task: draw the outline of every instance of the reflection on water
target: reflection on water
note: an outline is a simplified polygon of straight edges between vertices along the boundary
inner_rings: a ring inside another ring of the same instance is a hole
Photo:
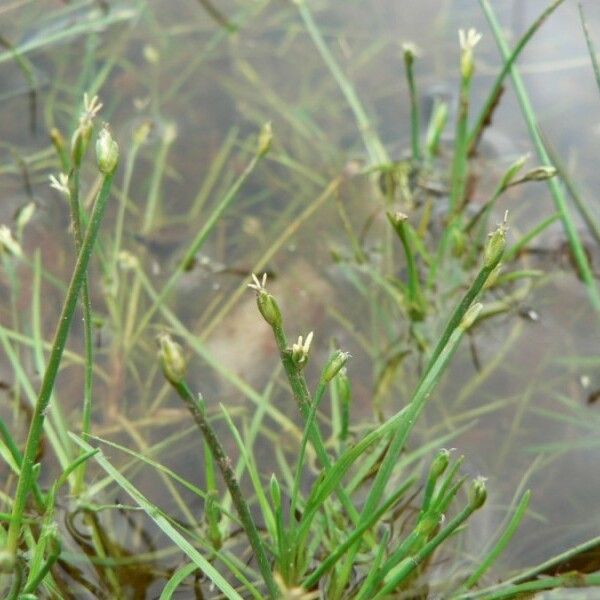
[[[240,28],[230,36],[199,2],[151,0],[116,10],[112,3],[76,3],[79,12],[58,2],[30,3],[1,15],[0,34],[8,43],[0,61],[0,77],[7,91],[0,97],[2,222],[9,222],[14,212],[33,198],[38,210],[24,240],[28,256],[40,248],[46,273],[64,281],[70,270],[72,251],[67,229],[67,208],[47,187],[47,174],[58,169],[45,132],[55,126],[67,131],[83,90],[98,90],[105,105],[105,114],[124,149],[141,122],[152,122],[152,130],[137,159],[130,186],[125,248],[138,257],[159,290],[214,203],[246,166],[247,136],[271,119],[276,135],[274,154],[247,182],[234,207],[214,230],[198,258],[225,270],[195,267],[183,276],[169,303],[210,355],[194,358],[193,381],[215,407],[218,400],[247,413],[252,410],[235,382],[225,384],[215,368],[234,374],[261,391],[276,366],[273,344],[262,332],[251,298],[228,303],[244,284],[243,276],[278,239],[281,243],[266,265],[275,273],[290,328],[296,335],[316,329],[316,366],[334,336],[352,355],[356,415],[368,414],[378,377],[366,339],[370,335],[363,301],[355,292],[344,263],[334,263],[331,251],[352,254],[334,202],[326,202],[294,232],[285,233],[344,166],[364,159],[359,133],[336,86],[303,30],[292,4],[274,2],[219,2],[219,11]],[[597,403],[585,402],[599,387],[597,322],[569,262],[554,252],[563,242],[559,225],[538,246],[549,251],[529,258],[531,266],[549,268],[551,274],[524,302],[493,322],[481,324],[459,354],[425,415],[418,439],[472,424],[451,443],[468,457],[467,469],[488,476],[491,501],[465,537],[465,555],[476,557],[502,520],[516,488],[533,488],[532,511],[497,570],[535,563],[599,531],[594,514],[599,476]],[[408,40],[419,45],[418,83],[424,94],[437,89],[453,96],[457,83],[457,28],[469,26],[488,31],[473,1],[379,1],[371,2],[322,2],[314,9],[327,40],[357,89],[390,152],[401,155],[409,140],[409,109],[403,75],[401,43]],[[523,55],[520,63],[546,138],[562,158],[597,217],[600,208],[593,192],[600,184],[597,162],[600,104],[575,7],[568,2],[551,17]],[[121,332],[112,330],[101,286],[93,292],[99,338],[97,396],[109,398],[110,412],[96,402],[96,433],[142,452],[179,431],[186,415],[164,388],[155,367],[153,337],[165,320],[158,314],[131,349],[114,348]],[[479,192],[485,199],[506,165],[530,148],[515,96],[507,90],[484,141]],[[107,531],[128,531],[124,538],[106,541],[120,559],[166,547],[164,539],[137,514],[100,512]],[[345,179],[339,194],[356,229],[372,224],[366,240],[375,250],[385,225],[366,177]],[[133,483],[185,523],[200,512],[199,500],[183,491],[178,505],[155,470],[137,465],[127,471]],[[511,208],[514,236],[552,211],[548,190],[541,183],[509,193],[501,208]],[[496,2],[500,18],[514,40],[547,5],[545,1]],[[499,62],[492,36],[484,33],[474,87],[474,104],[480,106]],[[190,456],[185,443],[166,445],[156,458],[195,482],[202,469],[200,458]],[[377,400],[384,414],[398,409],[414,383],[416,363],[409,358],[401,369],[407,379],[389,385]],[[81,372],[72,361],[60,378],[56,397],[67,414],[80,408]],[[131,597],[154,597],[153,581],[178,565],[179,558],[166,552],[160,561],[149,561]],[[49,340],[63,291],[45,280],[42,329]],[[31,129],[31,80],[7,56],[18,47],[35,75],[37,130]],[[100,567],[87,564],[63,576],[82,581],[96,598],[109,592],[94,588]],[[600,5],[584,2],[591,31],[600,45]],[[81,25],[83,33],[40,48],[43,38]],[[19,308],[27,311],[31,269],[24,268]],[[152,221],[144,221],[144,205],[154,193],[161,207]],[[284,389],[277,388],[273,396],[291,416],[294,410]],[[70,523],[73,554],[86,535]],[[81,329],[74,327],[71,349],[81,353]],[[104,227],[107,248],[116,218],[116,208]],[[124,502],[111,487],[104,490],[109,502]],[[164,177],[155,179],[159,155],[164,162]],[[2,323],[11,323],[11,310],[2,306]],[[4,364],[1,373],[12,385],[10,365]],[[10,304],[8,285],[3,281],[2,300]],[[102,23],[85,28],[90,13]],[[35,382],[35,363],[23,355]],[[24,315],[21,329],[31,331]],[[224,166],[214,167],[221,152]]]

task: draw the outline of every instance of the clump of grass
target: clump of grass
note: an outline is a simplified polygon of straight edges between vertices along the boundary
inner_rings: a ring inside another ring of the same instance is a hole
[[[33,493],[39,473],[36,469],[35,461],[40,449],[45,418],[68,336],[80,291],[86,287],[86,275],[89,262],[105,211],[118,161],[119,149],[106,126],[100,133],[96,145],[97,167],[102,177],[102,182],[84,235],[83,235],[78,201],[79,169],[88,149],[92,133],[92,121],[100,106],[92,99],[86,106],[78,128],[74,135],[71,150],[72,169],[68,175],[64,174],[52,180],[52,185],[70,199],[78,254],[77,259],[58,322],[50,354],[30,423],[24,452],[18,463],[19,477],[12,505],[12,510],[1,556],[1,563],[4,571],[16,570],[18,579],[22,570],[18,551],[23,534],[24,516],[28,498]],[[91,363],[86,369],[86,391],[84,403],[84,422],[85,434],[89,431],[91,392],[90,385]],[[89,293],[84,294],[84,314],[88,322],[86,329],[86,358],[89,362],[92,358],[89,351],[91,347]],[[29,587],[32,581],[41,581],[49,567],[37,565],[42,575],[35,570],[30,571],[25,581],[25,587]],[[51,495],[41,499],[46,511],[51,513],[53,507],[48,504],[55,497]],[[63,478],[83,462],[78,458],[64,471]],[[49,542],[42,535],[40,542],[42,548]],[[52,562],[56,560],[56,552],[52,552]]]
[[[273,331],[284,370],[304,423],[304,432],[298,455],[293,486],[284,492],[276,475],[271,476],[270,490],[271,502],[259,502],[268,533],[274,569],[278,576],[279,590],[273,590],[270,571],[263,568],[265,559],[263,545],[256,540],[257,528],[248,511],[218,439],[203,417],[196,398],[185,382],[181,349],[168,338],[162,338],[161,353],[165,375],[188,406],[222,472],[252,546],[270,597],[276,598],[293,590],[303,589],[307,595],[316,588],[327,589],[327,598],[338,598],[354,587],[347,577],[354,568],[359,568],[364,558],[355,564],[354,548],[373,553],[370,574],[359,582],[355,598],[383,597],[389,592],[406,586],[415,569],[476,510],[484,504],[486,494],[484,480],[478,479],[471,484],[467,505],[439,532],[440,521],[464,483],[464,479],[456,478],[461,460],[455,462],[446,476],[442,477],[450,463],[449,451],[441,451],[432,463],[420,514],[411,533],[400,543],[379,528],[381,520],[415,484],[415,477],[409,477],[392,495],[393,501],[380,502],[384,491],[395,478],[392,466],[397,463],[399,453],[423,406],[447,365],[463,334],[477,318],[482,305],[472,304],[473,292],[469,294],[457,309],[458,319],[452,319],[428,370],[408,406],[340,455],[332,458],[325,448],[315,416],[327,388],[345,366],[349,358],[347,353],[336,350],[324,366],[314,394],[310,393],[303,371],[309,359],[312,333],[291,346],[287,343],[281,311],[275,298],[269,293],[264,275],[260,281],[256,276],[251,287],[256,291],[258,309]],[[352,467],[359,469],[371,446],[391,436],[392,442],[362,510],[352,501],[342,481]],[[308,442],[321,463],[322,473],[306,496],[300,492]],[[500,229],[491,240],[482,272],[488,275],[502,258],[504,229]],[[328,539],[332,532],[341,528],[340,518],[356,529],[344,539]],[[256,496],[261,497],[260,482],[253,480]],[[349,567],[347,560],[349,556],[353,559]]]
[[[238,139],[238,129],[231,127],[186,218],[204,219],[159,289],[126,247],[124,227],[136,160],[150,133],[148,121],[135,128],[129,147],[113,239],[98,251],[109,321],[116,336],[110,350],[112,372],[99,371],[112,386],[106,412],[135,441],[137,449],[91,434],[93,351],[88,266],[115,171],[117,148],[106,129],[98,141],[99,190],[89,217],[82,206],[80,184],[97,104],[84,100],[84,111],[70,149],[57,129],[51,137],[64,174],[52,184],[68,200],[78,258],[58,326],[38,398],[11,343],[28,338],[0,327],[0,340],[23,388],[35,403],[24,451],[0,419],[1,456],[17,477],[16,491],[4,499],[12,510],[0,514],[1,578],[8,599],[76,595],[59,580],[59,565],[79,569],[55,510],[60,489],[68,483],[73,500],[66,519],[83,512],[90,534],[88,561],[111,597],[126,597],[127,579],[120,570],[131,563],[142,573],[144,561],[157,561],[164,555],[178,556],[160,596],[164,600],[174,597],[188,580],[202,576],[218,598],[354,599],[439,596],[451,598],[510,598],[541,589],[599,583],[597,574],[544,576],[548,568],[599,544],[597,539],[486,588],[483,579],[510,542],[529,508],[530,491],[518,492],[508,518],[488,541],[484,554],[463,569],[452,564],[441,582],[430,577],[431,567],[452,561],[451,539],[457,538],[486,501],[488,491],[485,478],[462,475],[463,457],[441,448],[456,435],[456,429],[412,447],[409,441],[429,403],[442,395],[439,387],[458,348],[476,325],[519,302],[529,290],[512,288],[515,282],[534,279],[539,273],[514,262],[525,245],[557,219],[570,223],[561,207],[507,248],[507,217],[486,239],[494,213],[505,190],[520,184],[554,178],[555,170],[545,165],[522,174],[524,156],[509,166],[488,198],[474,214],[468,211],[469,161],[517,55],[560,0],[551,4],[508,56],[479,118],[470,126],[469,109],[477,32],[461,34],[459,109],[449,169],[449,201],[442,219],[441,242],[435,234],[430,202],[417,219],[418,179],[424,173],[445,169],[441,140],[448,116],[447,105],[438,103],[422,140],[413,46],[403,46],[411,112],[410,163],[394,162],[379,139],[365,108],[331,53],[305,0],[296,0],[299,16],[353,111],[371,162],[365,171],[378,174],[387,221],[382,253],[385,259],[374,265],[346,217],[358,273],[367,280],[351,279],[368,302],[364,317],[372,320],[372,342],[380,374],[373,396],[377,405],[380,382],[402,380],[396,368],[408,352],[417,357],[416,381],[407,377],[393,413],[353,429],[351,422],[353,367],[349,353],[334,348],[313,381],[306,367],[315,360],[315,345],[323,343],[319,329],[291,338],[277,297],[267,285],[266,275],[252,277],[258,311],[271,329],[279,359],[267,388],[259,393],[212,358],[202,342],[217,327],[242,290],[221,305],[200,336],[176,316],[166,302],[243,187],[272,148],[271,125],[264,126],[242,169],[226,173],[222,188],[215,185]],[[82,421],[79,433],[70,433],[63,419],[45,419],[78,297],[84,318],[84,357],[69,356],[84,366]],[[172,387],[192,416],[187,428],[148,447],[121,407],[126,391],[116,374],[130,368],[145,409],[156,408]],[[103,530],[98,515],[140,511],[163,533],[169,545],[144,556],[126,556],[112,539],[117,528],[112,522]],[[280,233],[254,266],[259,273],[317,209],[338,194],[346,176],[338,175],[329,182],[290,155],[280,154],[277,159],[307,184],[325,187],[320,196]],[[255,405],[250,424],[238,419],[237,408],[204,399],[186,366],[194,364],[181,347],[187,345]],[[140,212],[143,234],[149,234],[161,218],[160,186],[170,172],[167,158],[178,132],[169,122],[162,131],[145,206]],[[182,437],[201,433],[201,484],[183,477],[156,459],[157,452],[169,452]],[[140,465],[147,465],[159,476],[181,516],[141,492],[131,476]],[[147,383],[134,364],[156,314],[167,331],[159,336],[159,361],[151,365]],[[47,487],[39,482],[43,427],[62,468]],[[298,415],[288,415],[270,400],[281,372],[296,403]],[[394,347],[392,360],[377,351],[404,327],[409,350]],[[100,503],[108,486],[121,488],[134,505]],[[238,27],[208,2],[199,3],[228,34]],[[260,433],[272,446],[274,459],[265,466],[254,443]],[[38,364],[45,367],[40,326],[34,326],[33,342]],[[118,469],[99,445],[121,452],[131,461]],[[161,367],[166,382],[155,399],[150,395],[151,382]],[[2,230],[1,247],[18,255],[19,241]],[[41,264],[38,257],[33,263],[37,303],[40,296]],[[107,475],[104,479],[90,478],[90,459]],[[310,125],[294,116],[294,126],[310,136]],[[252,66],[240,59],[244,75],[253,80]],[[461,391],[459,400],[477,385],[472,379]],[[324,418],[324,400],[330,399],[331,419]],[[207,200],[218,189],[218,199],[208,211]],[[197,503],[188,503],[179,492],[181,486]],[[275,432],[263,423],[265,415],[276,423]],[[180,347],[173,334],[186,341]]]
[[[353,445],[333,453],[326,449],[316,416],[326,391],[345,379],[349,354],[336,350],[324,365],[313,393],[303,372],[311,356],[312,333],[290,345],[285,334],[282,313],[276,299],[266,288],[266,276],[256,277],[250,286],[256,293],[258,310],[273,332],[282,365],[303,422],[303,435],[290,473],[286,485],[273,473],[268,486],[260,480],[254,458],[243,450],[243,442],[225,408],[221,408],[249,469],[264,529],[263,540],[259,534],[260,526],[249,510],[222,443],[204,415],[206,408],[199,395],[193,393],[185,379],[186,364],[181,347],[168,336],[160,337],[160,355],[165,376],[186,404],[205,439],[208,453],[220,469],[258,565],[267,597],[336,598],[386,598],[407,590],[411,593],[422,593],[422,576],[434,552],[466,523],[471,515],[484,504],[487,494],[485,480],[477,477],[469,485],[466,502],[445,524],[443,516],[454,512],[467,478],[460,476],[462,457],[454,460],[448,450],[438,451],[429,467],[417,516],[410,519],[411,527],[399,535],[392,535],[383,524],[393,514],[396,521],[409,506],[400,502],[410,494],[414,500],[418,478],[405,470],[407,461],[399,460],[407,439],[465,333],[477,319],[483,309],[476,299],[499,265],[506,248],[504,223],[489,237],[482,260],[480,272],[455,310],[430,357],[421,379],[407,405]],[[466,580],[446,582],[444,592],[450,596],[471,588],[492,565],[513,535],[524,514],[531,494],[526,491],[504,530],[481,563]],[[345,484],[351,471],[364,472],[364,465],[369,462],[369,449],[383,442],[385,446],[384,458],[370,487],[366,480],[352,490]],[[312,479],[306,471],[306,456],[310,446],[320,463],[320,476],[307,487],[303,483]],[[213,549],[217,555],[232,532],[226,523],[213,523],[220,531]],[[366,500],[360,500],[360,491],[366,485]],[[404,471],[396,469],[403,462]],[[182,581],[179,571],[175,581]]]

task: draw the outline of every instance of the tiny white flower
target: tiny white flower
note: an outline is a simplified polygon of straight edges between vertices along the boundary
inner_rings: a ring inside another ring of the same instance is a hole
[[[466,52],[471,52],[481,39],[482,38],[482,34],[478,32],[473,28],[469,28],[466,32],[462,29],[459,30],[459,41],[461,49]]]
[[[312,331],[307,335],[305,340],[303,340],[303,336],[299,336],[297,343],[292,345],[292,357],[298,365],[302,365],[306,363],[308,359],[309,350],[313,337],[313,333]]]
[[[11,231],[8,226],[2,224],[0,227],[0,252],[6,252],[11,255],[21,257],[23,254],[21,247],[17,241],[14,238]]]
[[[83,111],[80,116],[80,124],[85,125],[89,125],[97,115],[103,106],[96,94],[91,99],[87,93],[84,93],[83,104]]]
[[[460,63],[462,79],[466,80],[470,80],[473,74],[474,68],[473,50],[482,37],[474,28],[471,28],[467,31],[463,30],[459,30],[459,41],[462,52]]]
[[[120,251],[117,258],[118,263],[119,267],[123,270],[132,270],[137,268],[139,264],[139,261],[137,257],[129,252],[125,251]]]
[[[19,210],[15,218],[16,225],[17,227],[17,231],[21,232],[34,215],[36,208],[35,202],[29,202]]]
[[[416,57],[420,56],[421,52],[420,50],[414,43],[410,42],[405,42],[403,43],[402,44],[402,50],[404,54],[409,54]]]
[[[248,287],[252,289],[258,293],[266,292],[267,273],[263,274],[260,280],[256,274],[252,273],[253,283],[248,284]]]
[[[59,173],[58,176],[50,175],[49,177],[50,183],[50,187],[58,191],[62,194],[68,197],[70,193],[69,188],[69,179],[67,174],[63,173]]]

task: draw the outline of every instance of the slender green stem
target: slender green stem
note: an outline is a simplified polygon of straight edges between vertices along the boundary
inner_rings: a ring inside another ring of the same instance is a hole
[[[433,355],[429,367],[424,373],[423,378],[417,388],[409,405],[403,409],[379,428],[391,428],[394,434],[383,461],[378,471],[365,502],[359,522],[359,527],[378,506],[408,436],[432,392],[451,359],[459,344],[464,332],[464,327],[460,324],[453,329],[441,350]],[[349,552],[344,567],[344,574],[347,579],[350,575],[351,566],[360,545],[356,544]],[[376,434],[378,429],[372,433]]]
[[[61,545],[60,541],[56,536],[52,536],[50,542],[51,550],[48,556],[39,570],[31,581],[27,583],[23,590],[23,593],[34,593],[36,590],[60,556],[61,550]]]
[[[302,371],[298,369],[291,356],[284,331],[281,325],[273,324],[272,327],[284,369],[286,373],[292,392],[297,403],[302,417],[308,430],[308,436],[320,462],[324,469],[329,470],[332,465],[318,428],[314,421],[310,422],[310,415],[312,400]],[[341,502],[350,517],[355,524],[358,522],[358,513],[342,486],[338,485],[336,491]]]
[[[514,48],[505,59],[502,69],[496,78],[487,98],[478,116],[469,136],[468,146],[470,151],[474,150],[486,126],[491,118],[494,109],[502,92],[503,83],[515,62],[532,37],[551,14],[565,0],[554,0],[540,15],[532,24],[518,41]]]
[[[436,346],[429,359],[426,371],[431,368],[443,350],[454,331],[459,325],[466,312],[473,303],[480,293],[489,277],[501,260],[499,259],[490,265],[484,265],[479,272],[477,277],[453,312]]]
[[[269,591],[270,598],[277,598],[279,594],[277,586],[273,579],[269,560],[248,506],[245,500],[232,467],[231,462],[212,427],[204,416],[202,408],[197,399],[183,379],[178,382],[170,381],[180,397],[184,402],[202,433],[205,441],[209,446],[229,491],[249,541],[254,551],[259,568]]]
[[[415,320],[421,320],[425,313],[425,301],[421,289],[418,272],[407,231],[408,227],[405,216],[400,214],[395,216],[388,213],[388,219],[400,239],[405,254],[408,280],[408,307],[411,318]]]
[[[575,206],[587,228],[589,233],[594,239],[597,244],[600,245],[600,224],[582,197],[573,179],[569,174],[567,169],[550,145],[546,144],[549,156],[565,186]]]
[[[544,219],[523,236],[512,246],[505,252],[505,258],[506,262],[510,262],[534,239],[555,222],[560,219],[559,213],[555,212]]]
[[[421,161],[420,136],[420,117],[419,104],[416,87],[414,72],[414,67],[415,51],[408,44],[404,49],[404,58],[410,103],[411,125],[411,139],[412,158],[415,163]]]
[[[555,178],[550,178],[548,184],[555,204],[556,210],[559,214],[580,275],[586,287],[591,304],[600,314],[600,293],[592,272],[582,244],[569,211],[563,190]],[[540,134],[537,120],[522,79],[513,64],[510,70],[514,88],[534,145],[543,166],[551,166],[550,159]],[[510,58],[510,52],[502,31],[489,0],[479,0],[484,13],[493,33],[502,56],[505,61]]]
[[[290,515],[293,520],[300,491],[300,487],[303,470],[305,462],[306,450],[310,432],[315,421],[318,409],[321,403],[326,387],[326,383],[321,379],[317,388],[314,399],[310,409],[308,417],[306,421],[296,464],[296,469],[290,507]]]
[[[520,584],[507,586],[503,589],[493,592],[484,591],[478,592],[471,592],[459,597],[462,600],[472,600],[476,598],[485,598],[485,600],[505,600],[522,597],[530,597],[531,592],[557,588],[580,588],[598,586],[600,585],[600,573],[584,574],[576,572],[572,572],[552,577],[541,578]]]
[[[585,17],[585,15],[581,1],[578,1],[578,8],[582,27],[591,61],[597,86],[600,92],[600,65],[598,61],[596,51],[591,37],[589,31]]]
[[[237,31],[238,27],[235,23],[230,21],[227,16],[226,16],[217,9],[210,0],[198,0],[200,4],[206,11],[213,20],[222,27],[229,33],[233,33]]]
[[[361,515],[361,523],[377,507],[407,438],[424,406],[426,401],[458,345],[463,333],[461,321],[481,291],[487,280],[502,258],[502,253],[498,253],[493,261],[486,261],[477,277],[463,298],[454,311],[437,345],[429,359],[427,367],[410,403],[406,408],[406,413],[397,427],[384,459],[378,471],[364,505]],[[357,545],[350,552],[345,564],[345,573],[348,578],[354,554],[359,550]]]
[[[87,271],[83,277],[81,292],[81,301],[83,316],[84,338],[84,386],[81,434],[85,437],[90,432],[91,424],[93,376],[93,344],[92,321],[92,312]],[[80,168],[77,164],[72,170],[69,179],[69,202],[76,252],[80,253],[83,243],[83,231],[79,198],[80,194]],[[73,490],[73,494],[78,494],[82,491],[87,462],[83,461],[76,474],[75,484]]]
[[[6,548],[12,556],[16,556],[27,497],[31,488],[34,463],[38,451],[47,407],[50,399],[75,310],[79,292],[83,284],[89,261],[105,210],[115,171],[105,176],[92,213],[73,273],[57,327],[51,352],[31,421],[26,443],[21,470],[16,490],[12,513],[12,517],[7,535]]]
[[[320,54],[336,81],[354,115],[366,149],[372,164],[378,165],[387,164],[391,162],[387,153],[377,134],[373,128],[364,108],[350,82],[344,74],[327,46],[316,24],[308,7],[306,0],[294,0],[309,34]]]
[[[473,587],[501,554],[513,536],[520,524],[528,507],[531,493],[528,489],[523,495],[516,509],[499,540],[484,558],[478,568],[469,577],[461,589],[469,589]]]
[[[372,600],[378,600],[394,589],[405,579],[442,543],[462,525],[473,513],[476,509],[469,504],[455,517],[448,524],[448,525],[418,551],[415,555],[408,558],[395,569],[388,580],[380,591],[376,595],[372,597]],[[382,570],[386,570],[386,565],[384,565]]]
[[[536,577],[540,574],[548,571],[554,567],[566,563],[572,558],[591,550],[598,550],[600,547],[600,536],[597,536],[585,542],[572,547],[564,552],[557,555],[548,560],[522,572],[503,583],[520,583]]]
[[[398,501],[415,482],[415,478],[413,477],[404,482],[401,487],[384,502],[380,508],[370,515],[369,519],[365,520],[363,524],[358,527],[341,543],[337,546],[327,558],[323,560],[315,570],[307,577],[303,583],[304,589],[310,589],[317,584],[323,575],[332,568],[335,563],[343,556],[347,549],[354,545],[370,527],[377,523],[382,516],[395,505]]]
[[[141,227],[141,233],[145,235],[151,232],[152,228],[155,224],[157,214],[160,210],[159,200],[161,196],[160,189],[163,176],[166,168],[167,158],[170,148],[176,138],[176,130],[173,124],[168,123],[165,127],[160,147],[155,159],[152,171],[152,176],[149,187],[148,198]]]
[[[438,99],[435,102],[426,133],[425,147],[426,157],[428,161],[438,154],[441,139],[448,117],[448,104]]]
[[[5,600],[18,600],[20,595],[23,577],[23,568],[20,560],[17,560],[14,570],[13,579],[10,590],[7,595]]]
[[[137,135],[133,135],[132,144],[128,153],[125,164],[124,176],[122,193],[118,208],[115,226],[113,250],[112,260],[114,261],[114,270],[116,271],[116,265],[119,252],[121,249],[126,211],[131,181],[134,167],[139,150],[142,142]],[[116,273],[112,275],[116,277]]]
[[[428,280],[430,284],[435,280],[438,269],[446,257],[448,247],[455,231],[460,222],[460,214],[464,204],[467,178],[468,174],[468,129],[469,97],[473,72],[461,75],[459,98],[459,105],[456,125],[450,188],[450,194],[448,210],[448,221],[442,235],[436,254],[436,260],[431,264]]]
[[[6,446],[17,468],[21,469],[22,461],[22,455],[4,422],[0,416],[0,439]],[[37,482],[34,482],[32,486],[32,491],[36,505],[41,510],[44,508],[45,500]]]
[[[216,224],[235,199],[240,188],[250,175],[262,157],[262,154],[255,154],[244,170],[228,190],[225,195],[219,202],[204,223],[202,227],[190,244],[185,254],[174,270],[170,277],[160,291],[150,307],[142,317],[136,330],[131,339],[128,340],[128,347],[133,347],[138,339],[145,330],[153,315],[168,295],[204,243]]]
[[[468,126],[469,104],[469,97],[471,85],[471,76],[462,76],[460,85],[458,114],[457,118],[451,178],[451,185],[449,205],[449,213],[452,217],[459,212],[463,205],[466,185],[468,158]]]

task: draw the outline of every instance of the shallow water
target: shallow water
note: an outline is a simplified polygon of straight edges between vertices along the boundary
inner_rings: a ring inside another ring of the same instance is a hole
[[[346,257],[353,254],[333,200],[324,201],[311,217],[304,214],[329,182],[352,161],[364,162],[366,154],[351,113],[305,32],[292,4],[281,2],[222,2],[219,11],[241,26],[231,37],[197,2],[121,2],[115,8],[137,11],[136,16],[24,54],[38,76],[34,103],[22,70],[0,59],[0,80],[15,92],[1,96],[1,222],[10,222],[15,211],[32,199],[39,207],[23,241],[28,257],[39,248],[45,272],[66,281],[73,257],[66,206],[47,185],[47,175],[58,168],[45,134],[54,125],[68,132],[83,90],[97,90],[106,106],[102,114],[125,149],[134,130],[147,120],[153,127],[133,170],[124,247],[139,258],[155,289],[160,289],[214,202],[246,165],[247,138],[269,119],[275,132],[274,152],[253,174],[200,253],[195,267],[181,278],[168,304],[197,341],[190,365],[190,378],[214,409],[220,401],[237,413],[254,414],[247,390],[232,374],[260,393],[276,369],[275,348],[261,329],[252,296],[242,292],[247,274],[278,239],[280,249],[266,262],[283,305],[290,338],[316,330],[315,353],[307,373],[314,380],[332,337],[353,354],[349,372],[354,384],[354,414],[368,415],[378,379],[372,353],[363,341],[370,336],[365,302],[353,286],[351,276],[368,283],[368,273],[332,260],[332,250]],[[600,387],[597,320],[567,258],[554,251],[563,242],[559,225],[536,245],[550,251],[530,259],[550,271],[549,278],[509,313],[479,327],[465,344],[433,398],[413,442],[471,425],[450,443],[466,456],[466,471],[489,477],[490,501],[464,537],[465,555],[477,556],[502,519],[518,485],[534,489],[531,512],[496,571],[533,564],[600,532],[597,518],[599,404],[586,402]],[[417,80],[420,91],[456,94],[458,57],[457,28],[474,26],[485,34],[478,51],[473,103],[479,107],[499,65],[496,48],[476,3],[465,0],[320,2],[313,10],[329,44],[355,86],[391,156],[402,156],[409,142],[409,112],[400,45],[408,40],[418,45]],[[575,6],[568,2],[549,19],[523,55],[520,65],[545,137],[560,156],[597,218],[600,214],[597,197],[600,103]],[[104,281],[93,290],[94,309],[100,318],[97,356],[103,376],[96,380],[95,434],[141,451],[189,426],[184,410],[164,386],[156,367],[154,337],[161,328],[175,325],[158,312],[124,357],[118,343],[123,332],[110,319],[103,292],[116,282]],[[531,148],[514,94],[508,88],[486,136],[475,201],[487,198],[504,167]],[[165,547],[165,539],[136,511],[102,512],[102,527],[115,534],[111,549],[120,557]],[[0,33],[17,49],[46,34],[37,32],[35,23],[55,29],[65,10],[63,3],[47,1],[0,13]],[[345,178],[338,195],[357,231],[377,212],[365,245],[375,259],[385,223],[369,178]],[[507,194],[499,208],[511,208],[513,235],[551,213],[551,199],[545,184],[532,184]],[[153,469],[136,467],[127,471],[134,484],[185,523],[202,509],[197,497],[180,492],[190,514],[186,515]],[[125,571],[126,597],[157,598],[166,571],[180,565],[180,556],[168,553],[135,578]],[[200,482],[201,457],[189,451],[197,436],[190,431],[155,458],[190,480]],[[541,1],[496,1],[498,15],[514,40],[547,4]],[[65,413],[76,417],[81,408],[81,368],[70,363],[61,374],[55,399]],[[416,360],[409,359],[399,372],[403,377],[377,396],[378,408],[387,414],[400,408],[415,382]],[[198,199],[216,153],[232,130],[237,140],[215,185],[193,219],[186,216]],[[63,292],[48,282],[43,284],[42,330],[50,340]],[[83,560],[81,573],[63,577],[83,580],[78,597],[106,597],[102,575]],[[31,267],[20,266],[19,329],[30,334]],[[163,143],[166,168],[157,188],[160,209],[149,223],[142,217]],[[584,2],[590,32],[600,47],[600,5]],[[285,388],[277,385],[272,399],[286,416],[296,414]],[[2,323],[13,327],[8,280],[2,276]],[[86,525],[78,524],[65,551],[74,553],[85,547]],[[79,14],[107,18],[100,3],[81,3]],[[116,216],[116,206],[105,221],[105,248],[109,247]],[[111,485],[103,491],[106,502],[130,502]],[[257,440],[257,456],[272,461],[269,439]],[[74,325],[69,348],[81,353],[81,326]],[[37,384],[35,359],[22,349],[26,370]],[[3,360],[1,377],[14,384],[11,364]],[[110,449],[109,458],[123,465],[123,454]],[[299,230],[286,235],[287,226],[300,218]],[[293,452],[295,440],[287,435],[283,447]],[[174,127],[177,135],[170,144],[163,141]],[[119,280],[123,290],[130,281],[124,272]],[[272,433],[280,432],[281,424],[269,422]],[[67,497],[58,512],[70,513]],[[2,416],[11,412],[8,393]],[[482,370],[474,368],[473,353],[477,354]],[[48,470],[56,460],[47,452]]]

